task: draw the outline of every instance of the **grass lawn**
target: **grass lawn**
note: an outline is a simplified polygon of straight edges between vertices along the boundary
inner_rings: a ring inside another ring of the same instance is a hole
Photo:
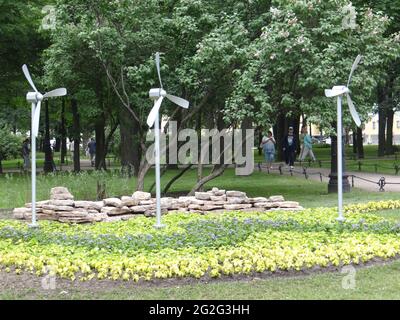
[[[267,277],[258,277],[239,279],[231,279],[172,282],[137,284],[131,282],[104,280],[92,280],[84,283],[57,278],[56,290],[44,290],[41,285],[42,278],[27,274],[17,275],[0,271],[0,299],[172,299],[342,299],[399,299],[400,279],[398,275],[400,268],[400,260],[379,265],[356,268],[356,284],[354,289],[344,289],[341,284],[346,274],[342,274],[339,270],[321,273],[290,275],[275,275]],[[269,175],[255,171],[251,177],[236,177],[232,169],[228,169],[225,175],[214,180],[206,188],[216,186],[220,188],[241,190],[247,192],[249,196],[267,196],[282,193],[286,199],[297,201],[306,208],[336,206],[336,194],[327,194],[327,184],[296,177],[275,175]],[[38,175],[38,199],[48,199],[50,187],[63,185],[68,187],[77,199],[96,199],[96,181],[105,182],[108,196],[127,195],[133,193],[135,182],[134,178],[126,178],[117,173],[84,172],[78,175],[70,174]],[[21,206],[30,199],[30,176],[16,175],[2,175],[0,179],[0,208],[10,208]],[[345,195],[344,204],[392,199],[400,201],[400,194],[387,192],[368,192],[355,189]],[[178,193],[187,192],[196,178],[196,170],[191,170],[175,183],[170,191]],[[376,211],[376,214],[396,223],[400,223],[400,209]],[[146,190],[153,183],[154,177],[151,171],[146,179]],[[164,185],[177,171],[170,171],[161,179]]]
[[[286,175],[268,174],[256,171],[250,176],[236,176],[233,169],[227,169],[224,175],[207,184],[206,189],[214,186],[224,189],[245,191],[250,196],[267,196],[281,194],[288,200],[297,201],[302,205],[306,207],[335,206],[337,201],[336,194],[327,194],[327,184]],[[122,177],[119,172],[109,173],[93,172],[83,172],[79,174],[65,173],[50,175],[38,175],[37,182],[37,200],[44,200],[49,198],[49,190],[56,186],[65,186],[70,190],[77,200],[95,200],[97,195],[97,181],[105,183],[107,196],[119,196],[132,194],[135,188],[135,178]],[[12,208],[22,206],[31,199],[30,175],[1,175],[0,180],[0,208]],[[349,203],[388,199],[400,199],[400,194],[388,192],[380,193],[353,189],[350,193],[344,194],[344,203]],[[169,192],[182,194],[189,191],[196,179],[197,170],[193,169],[188,172],[173,185]],[[145,190],[148,190],[155,180],[152,170],[147,176],[145,182]],[[162,184],[166,184],[178,171],[170,170],[162,178]]]
[[[333,272],[309,275],[302,275],[290,277],[280,277],[264,279],[255,279],[232,281],[217,281],[206,283],[150,285],[146,286],[129,285],[124,283],[120,283],[110,286],[107,282],[83,286],[76,284],[60,282],[56,290],[43,290],[38,279],[33,286],[26,288],[15,285],[0,289],[0,299],[119,299],[179,300],[196,299],[219,299],[223,300],[246,299],[257,299],[261,300],[276,299],[388,299],[400,299],[400,279],[399,275],[400,267],[400,260],[384,265],[356,269],[354,289],[343,289],[342,284],[343,280],[346,275],[339,272]]]
[[[354,268],[354,289],[343,286],[350,271],[342,272],[341,268],[325,272],[286,274],[249,277],[240,279],[228,278],[213,280],[200,280],[153,282],[139,284],[130,282],[105,280],[92,280],[87,282],[73,281],[57,278],[55,289],[42,289],[42,278],[26,274],[17,275],[0,271],[0,299],[107,299],[147,299],[151,300],[170,299],[182,300],[191,299],[219,299],[223,300],[244,299],[366,299],[400,299],[400,280],[398,276],[400,269],[400,260]],[[394,222],[400,222],[400,209],[394,210],[382,210],[373,213],[390,219]]]

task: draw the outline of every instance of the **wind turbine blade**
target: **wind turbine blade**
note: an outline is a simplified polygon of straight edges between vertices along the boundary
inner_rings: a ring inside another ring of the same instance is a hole
[[[148,116],[147,121],[147,125],[150,127],[152,127],[155,121],[156,117],[158,113],[162,102],[164,98],[162,95],[154,104],[154,105],[149,115]]]
[[[30,74],[28,68],[26,64],[25,63],[22,67],[23,72],[27,80],[31,86],[34,90],[35,92],[39,92],[38,91],[34,84]]]
[[[349,87],[351,80],[353,74],[356,69],[362,58],[362,55],[358,55],[355,60],[352,66],[350,74],[348,80],[347,87]]]
[[[163,88],[162,81],[161,82],[160,66],[160,54],[158,51],[155,56],[155,59],[157,71],[160,84],[160,87]]]
[[[166,95],[166,96],[169,100],[178,105],[182,107],[183,108],[187,109],[189,106],[189,102],[186,100],[182,98],[177,97],[169,94]]]
[[[361,121],[358,114],[356,110],[353,102],[349,94],[347,92],[347,100],[350,112],[355,123],[356,123],[357,127],[360,127],[361,123]]]
[[[41,101],[39,100],[35,109],[32,132],[33,136],[36,137],[38,136],[39,125],[40,117]]]
[[[43,98],[57,97],[61,96],[65,96],[67,94],[67,90],[64,88],[60,88],[53,90],[44,94]]]
[[[328,97],[333,97],[335,95],[333,91],[334,90],[329,89],[325,89],[325,96]]]

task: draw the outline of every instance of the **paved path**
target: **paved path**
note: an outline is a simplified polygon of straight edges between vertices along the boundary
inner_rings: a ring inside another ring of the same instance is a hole
[[[386,183],[383,190],[390,192],[400,192],[400,176],[385,174],[366,173],[364,172],[352,171],[347,173],[349,176],[354,175],[354,187],[357,188],[369,191],[374,191],[379,192],[380,186],[379,188],[378,182],[383,176]],[[308,179],[319,181],[321,181],[321,174],[322,176],[322,181],[328,184],[330,169],[324,168],[307,168]],[[90,160],[83,159],[81,162],[81,170],[93,170],[94,168],[90,164]],[[292,172],[293,176],[303,177],[304,179],[303,167],[297,165]],[[73,164],[71,163],[68,165],[62,165],[62,171],[73,171]],[[276,163],[270,171],[273,174],[279,174],[279,163]],[[282,171],[284,175],[290,175],[291,173],[289,169],[282,163]],[[3,169],[4,173],[17,173],[22,171],[17,169],[7,170],[9,169]],[[261,170],[267,173],[267,169],[266,165],[261,165]],[[38,167],[39,172],[43,171],[43,167]],[[352,178],[349,177],[350,184],[352,184]],[[255,170],[259,169],[256,163]],[[60,170],[60,166],[56,169]]]
[[[89,160],[84,159],[80,161],[81,170],[94,170],[94,167],[91,166],[90,160]],[[73,163],[69,160],[68,165],[64,164],[62,166],[58,165],[57,167],[57,171],[72,171],[74,170]],[[3,168],[3,173],[21,173],[21,169],[13,168],[14,169],[9,169]],[[43,166],[37,166],[37,172],[42,172],[43,170]],[[109,166],[109,164],[107,161],[107,166]]]
[[[386,184],[384,186],[384,190],[390,192],[400,192],[400,176],[385,174],[380,174],[360,172],[348,171],[347,173],[349,176],[349,183],[352,184],[352,175],[354,175],[354,187],[368,191],[374,191],[379,192],[380,186],[379,188],[378,182],[384,176]],[[322,176],[322,181],[328,183],[329,179],[330,169],[324,168],[307,168],[306,171],[308,175],[308,179],[316,180],[317,181],[321,181],[321,174]],[[303,168],[299,166],[295,166],[293,173],[292,171],[293,176],[305,177],[303,172]],[[275,164],[272,171],[270,169],[270,173],[276,174],[280,173],[278,168],[279,164]],[[282,165],[282,171],[284,175],[290,175],[291,173],[289,169]],[[261,165],[262,171],[267,172],[267,168],[265,165]]]

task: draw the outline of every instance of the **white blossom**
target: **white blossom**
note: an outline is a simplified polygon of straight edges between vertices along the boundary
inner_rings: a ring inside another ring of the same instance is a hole
[[[288,24],[291,25],[296,24],[298,21],[297,17],[295,17],[293,18],[288,20]]]
[[[296,41],[298,45],[299,44],[303,44],[305,41],[305,39],[303,35],[302,35],[298,37]]]
[[[279,34],[279,36],[286,38],[288,38],[290,34],[289,33],[288,31],[281,31]]]
[[[274,18],[279,16],[281,12],[280,10],[274,7],[272,7],[271,6],[270,11],[272,14]]]
[[[254,55],[254,56],[258,58],[261,54],[263,52],[261,50],[257,50]]]

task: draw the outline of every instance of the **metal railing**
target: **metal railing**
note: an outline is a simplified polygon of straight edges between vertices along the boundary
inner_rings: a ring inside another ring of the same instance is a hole
[[[294,174],[303,175],[307,179],[313,175],[318,175],[320,178],[320,182],[323,182],[323,177],[328,178],[330,177],[322,172],[308,172],[306,167],[302,167],[302,171],[298,170],[289,168],[285,170],[283,165],[281,164],[276,168],[268,168],[268,166],[265,168],[267,173],[269,174],[274,171],[279,172],[280,176],[284,174],[284,172],[288,172],[292,177]],[[383,175],[378,181],[374,181],[369,179],[351,174],[353,175],[347,175],[351,180],[351,186],[354,187],[354,179],[358,179],[364,181],[368,183],[376,184],[378,187],[380,192],[385,192],[384,185],[400,185],[400,182],[388,182]],[[259,171],[263,171],[263,165],[260,161],[258,164]]]
[[[393,165],[391,166],[386,166],[381,164],[375,163],[372,164],[363,162],[360,160],[356,162],[358,163],[347,163],[347,166],[351,166],[355,165],[358,167],[358,171],[362,172],[362,167],[373,167],[375,173],[378,173],[378,169],[380,168],[384,169],[393,170],[395,175],[398,175],[400,171],[400,165],[397,163],[393,163]],[[332,161],[328,160],[324,160],[326,161],[320,160],[315,161],[318,163],[319,168],[322,168],[322,164],[325,163],[329,163]],[[300,166],[301,165],[306,162],[310,168],[313,162],[309,159],[308,161],[299,161]],[[364,171],[367,172],[369,171]]]

